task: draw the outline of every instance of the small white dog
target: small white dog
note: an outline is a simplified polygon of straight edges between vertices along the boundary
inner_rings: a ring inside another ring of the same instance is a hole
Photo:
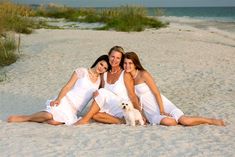
[[[128,101],[129,102],[122,102],[122,105],[121,106],[124,114],[125,122],[126,120],[126,125],[136,126],[134,125],[136,125],[136,121],[137,121],[141,124],[139,125],[144,125],[144,123],[141,113],[139,112],[140,111],[134,108],[132,103]]]

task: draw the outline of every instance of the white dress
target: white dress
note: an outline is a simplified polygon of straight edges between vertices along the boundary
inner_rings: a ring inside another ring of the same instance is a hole
[[[88,71],[86,68],[79,68],[75,70],[75,71],[78,77],[78,79],[75,84],[72,88],[61,100],[59,105],[51,107],[49,103],[53,100],[48,100],[46,103],[47,108],[45,110],[53,115],[53,119],[56,121],[65,123],[66,125],[70,125],[76,122],[77,120],[77,113],[81,111],[88,103],[91,99],[94,91],[98,90],[100,83],[100,76],[98,79],[94,84],[90,79]]]
[[[99,94],[95,99],[96,102],[100,108],[100,112],[104,112],[116,117],[122,118],[123,116],[123,112],[121,108],[121,105],[122,101],[129,101],[128,93],[124,82],[124,70],[123,70],[119,77],[119,79],[113,84],[109,84],[107,81],[107,73],[108,72],[104,73],[104,79],[105,83],[104,88],[102,88],[98,90]]]
[[[144,111],[147,119],[149,120],[150,124],[160,124],[161,120],[168,116],[162,115],[160,115],[158,104],[155,97],[150,89],[146,83],[140,83],[142,84],[135,85],[135,91],[139,99]],[[169,114],[178,122],[178,120],[184,113],[179,109],[169,100],[165,97],[166,96],[161,95],[164,109],[165,112]]]

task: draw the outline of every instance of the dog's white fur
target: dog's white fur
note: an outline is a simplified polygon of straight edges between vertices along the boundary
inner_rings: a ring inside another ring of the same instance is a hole
[[[134,108],[132,103],[129,101],[123,101],[121,105],[122,111],[123,109],[124,119],[125,117],[126,125],[136,126],[134,125],[136,125],[136,121],[137,121],[141,124],[139,125],[144,125],[144,123],[141,113],[139,112],[140,111]]]

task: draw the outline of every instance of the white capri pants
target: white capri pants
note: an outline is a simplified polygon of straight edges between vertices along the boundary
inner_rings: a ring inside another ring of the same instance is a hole
[[[115,117],[122,118],[123,116],[123,112],[121,108],[121,102],[124,100],[110,91],[106,89],[102,88],[98,90],[99,95],[95,97],[95,100],[99,107],[100,107],[100,111],[98,112],[104,112],[109,114]]]

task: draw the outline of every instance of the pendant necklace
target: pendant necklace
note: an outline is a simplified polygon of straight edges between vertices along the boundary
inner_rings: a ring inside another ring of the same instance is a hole
[[[115,71],[110,70],[109,72],[112,74],[114,74],[120,71],[121,70],[120,66],[119,69]]]

